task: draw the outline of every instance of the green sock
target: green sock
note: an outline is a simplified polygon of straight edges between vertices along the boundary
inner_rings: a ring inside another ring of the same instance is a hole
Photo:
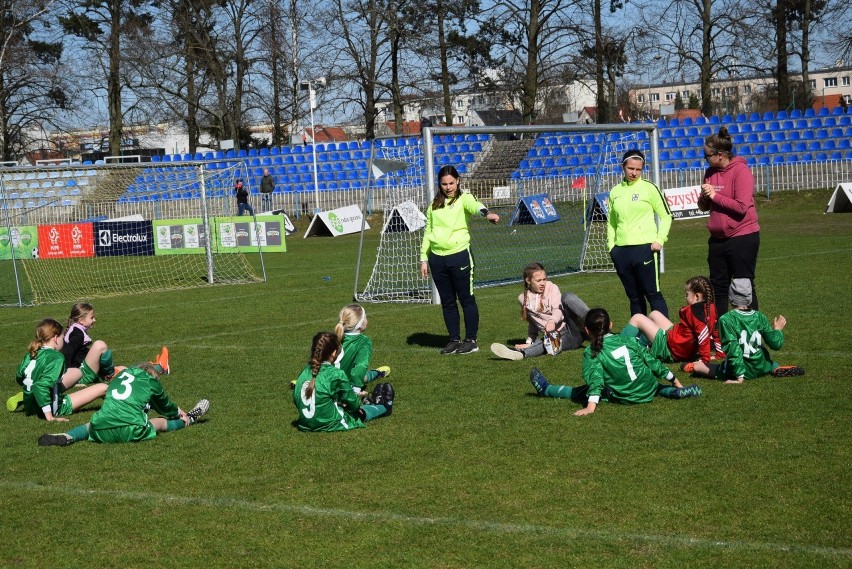
[[[74,442],[78,442],[83,441],[88,439],[88,435],[89,433],[88,428],[89,426],[88,423],[75,427],[66,433],[72,438]]]
[[[620,333],[621,336],[632,338],[638,337],[640,333],[639,329],[633,325],[627,324],[622,329]]]
[[[99,360],[100,366],[100,375],[104,377],[108,377],[114,373],[114,363],[111,350],[107,349],[102,355]]]
[[[544,395],[548,397],[559,398],[572,399],[573,388],[569,386],[563,385],[558,385],[550,384],[546,389]]]
[[[365,373],[364,382],[365,384],[375,380],[379,375],[381,373],[377,370],[373,369],[374,370],[368,370],[366,374]]]
[[[677,391],[676,387],[659,384],[656,394],[656,396],[673,399],[676,398],[675,395]]]
[[[182,419],[174,419],[170,420],[167,420],[167,427],[166,432],[169,432],[182,429],[186,426]]]
[[[365,422],[367,422],[387,414],[388,410],[384,405],[373,405],[369,404],[367,405],[362,405],[361,409],[363,409],[365,414]]]

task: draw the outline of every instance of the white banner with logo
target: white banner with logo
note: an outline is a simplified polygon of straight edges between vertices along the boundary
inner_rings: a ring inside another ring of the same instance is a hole
[[[673,219],[689,219],[709,216],[709,212],[703,212],[698,207],[697,202],[701,192],[700,185],[691,186],[676,188],[672,188],[664,190],[665,198],[672,213]]]
[[[363,216],[358,206],[353,205],[316,214],[312,220],[303,238],[313,236],[337,236],[360,232],[362,223]],[[365,229],[371,228],[365,221]]]

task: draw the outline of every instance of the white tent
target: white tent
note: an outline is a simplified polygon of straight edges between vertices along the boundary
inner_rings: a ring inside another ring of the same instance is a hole
[[[852,183],[840,183],[835,190],[832,195],[824,213],[852,212]]]

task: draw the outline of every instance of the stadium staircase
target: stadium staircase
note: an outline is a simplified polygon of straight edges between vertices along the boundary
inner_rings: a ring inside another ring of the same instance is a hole
[[[498,180],[508,180],[518,168],[522,160],[526,158],[535,142],[534,138],[519,140],[493,140],[482,159],[476,166],[472,175],[479,179]]]

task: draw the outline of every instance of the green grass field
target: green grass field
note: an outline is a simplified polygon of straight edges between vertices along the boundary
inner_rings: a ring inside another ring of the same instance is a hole
[[[390,365],[397,398],[394,414],[355,432],[305,435],[291,427],[295,414],[288,385],[305,363],[314,332],[333,328],[339,308],[352,299],[358,237],[289,239],[288,252],[265,256],[269,282],[97,300],[94,337],[108,340],[120,364],[151,358],[163,343],[171,347],[173,375],[164,380],[168,393],[187,409],[203,396],[213,403],[206,422],[143,444],[110,446],[82,443],[66,448],[39,448],[36,437],[57,427],[19,413],[0,412],[0,441],[3,451],[0,478],[0,567],[419,567],[852,567],[849,365],[852,261],[852,214],[822,215],[830,193],[821,191],[758,197],[762,239],[757,281],[762,312],[788,317],[785,345],[776,359],[808,369],[803,378],[760,379],[736,387],[702,379],[703,397],[681,401],[661,400],[641,406],[602,405],[592,417],[572,417],[577,407],[567,400],[535,398],[527,376],[535,364],[555,383],[581,384],[580,351],[519,362],[495,360],[486,346],[525,336],[516,300],[520,284],[479,290],[481,352],[467,356],[439,356],[446,337],[439,306],[368,304],[369,334],[375,342],[374,365]],[[668,246],[663,286],[673,313],[683,302],[682,282],[706,271],[706,231],[702,220],[675,222]],[[67,305],[1,309],[3,400],[16,390],[13,376],[38,319],[67,319]],[[626,298],[614,272],[557,277],[558,286],[609,310],[618,327],[629,316]],[[71,427],[88,420],[91,408],[71,417]]]

